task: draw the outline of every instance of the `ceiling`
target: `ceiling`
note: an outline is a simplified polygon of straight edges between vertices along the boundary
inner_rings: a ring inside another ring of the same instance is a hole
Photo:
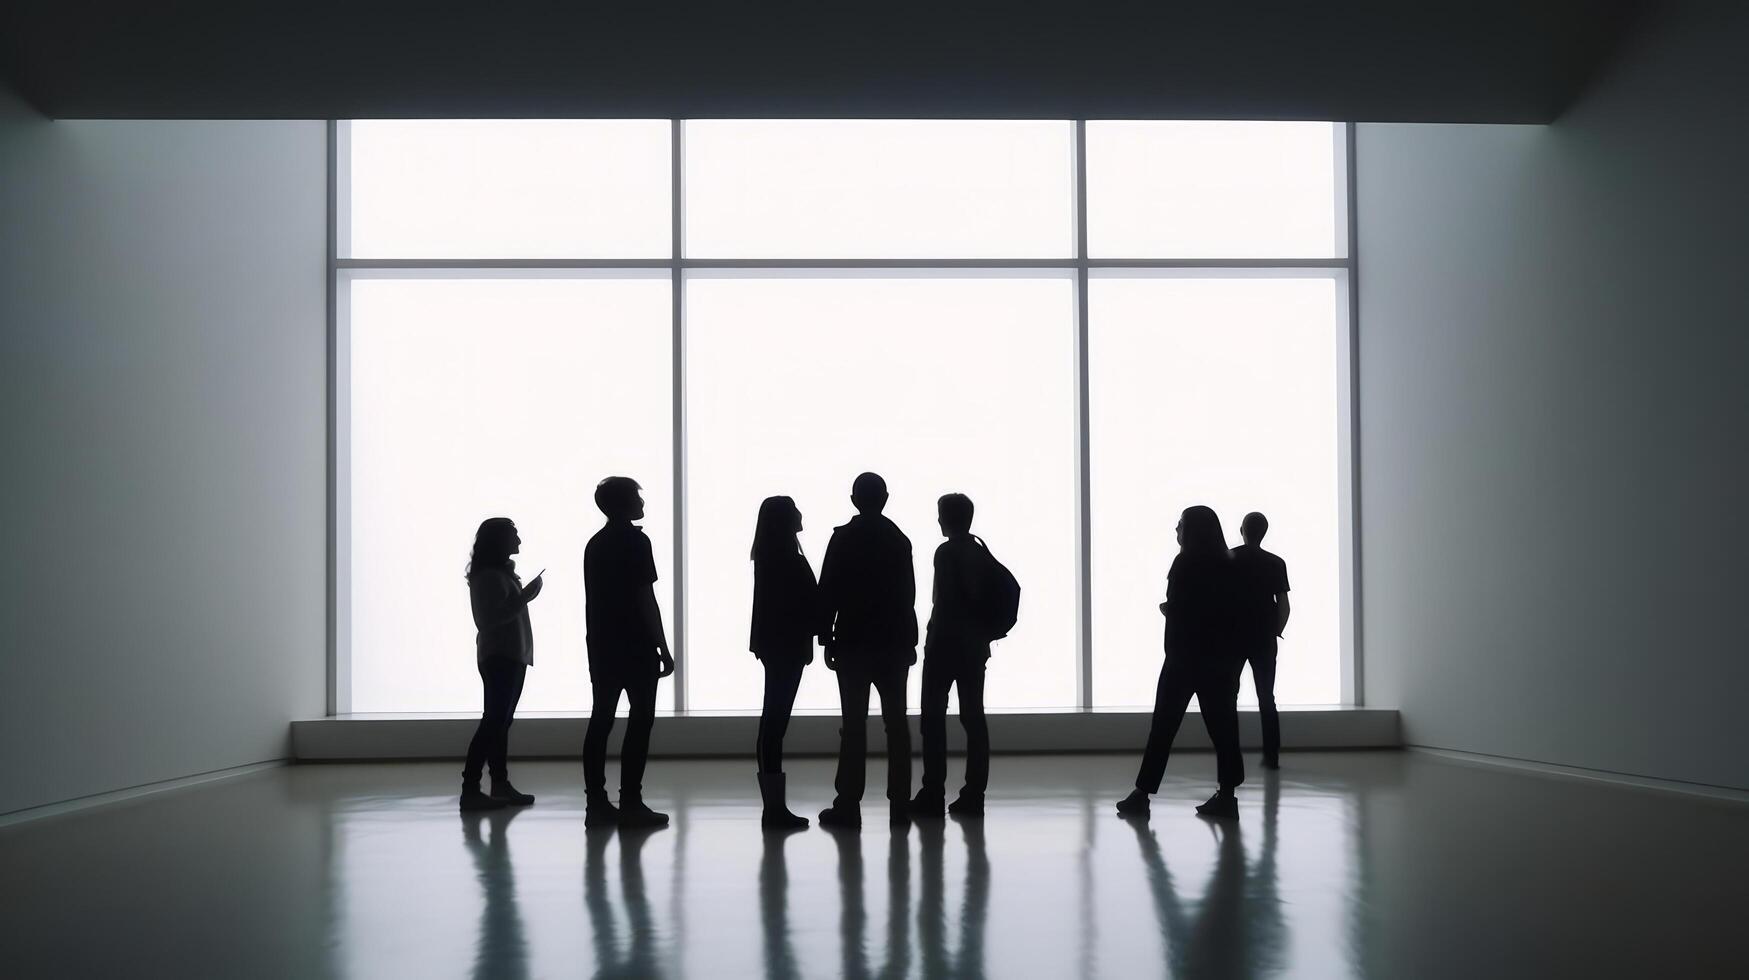
[[[1243,0],[1041,3],[730,0],[596,4],[550,0],[271,2],[264,0],[5,0],[0,3],[0,63],[10,84],[39,111],[56,118],[728,117],[1300,118],[1361,121],[1546,122],[1555,118],[1610,55],[1644,4],[1638,0]]]

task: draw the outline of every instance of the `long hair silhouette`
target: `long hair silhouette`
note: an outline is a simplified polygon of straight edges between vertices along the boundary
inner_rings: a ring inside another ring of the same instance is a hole
[[[1188,556],[1201,557],[1224,557],[1229,550],[1217,513],[1207,506],[1196,505],[1186,508],[1182,513],[1182,553]]]
[[[510,540],[516,529],[511,519],[503,517],[492,517],[482,522],[477,530],[469,561],[464,574],[466,580],[471,584],[474,580],[476,568],[500,568],[514,573],[514,563],[509,554]]]
[[[750,554],[752,560],[779,557],[802,553],[795,529],[797,508],[792,498],[788,496],[772,496],[763,499],[758,513],[754,538]]]

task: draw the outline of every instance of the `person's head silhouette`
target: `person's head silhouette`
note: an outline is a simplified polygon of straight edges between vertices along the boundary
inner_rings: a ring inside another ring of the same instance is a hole
[[[949,493],[938,498],[938,521],[943,535],[951,538],[970,533],[975,507],[969,497],[960,493]]]
[[[514,569],[514,564],[509,556],[520,553],[520,538],[513,522],[509,518],[495,517],[483,521],[477,530],[470,560],[465,573],[468,581],[473,582],[476,570],[492,567]]]
[[[1227,551],[1227,545],[1217,514],[1207,506],[1197,505],[1185,509],[1177,526],[1177,539],[1184,554],[1193,556],[1224,555]]]
[[[1261,512],[1250,512],[1242,519],[1241,534],[1243,540],[1246,544],[1255,546],[1259,544],[1267,533],[1269,525],[1267,518]]]
[[[594,500],[597,506],[609,520],[635,521],[644,518],[644,502],[641,496],[641,487],[634,479],[622,476],[609,476],[598,483],[594,493]]]
[[[792,498],[785,496],[772,496],[764,499],[759,509],[751,555],[752,560],[779,557],[799,553],[800,548],[797,535],[802,529],[802,517]]]
[[[851,498],[853,504],[861,514],[872,516],[881,514],[888,499],[887,487],[883,478],[872,472],[864,472],[857,477],[853,483]]]

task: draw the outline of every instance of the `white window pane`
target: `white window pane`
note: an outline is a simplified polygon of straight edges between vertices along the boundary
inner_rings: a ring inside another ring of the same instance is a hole
[[[1335,280],[1324,278],[1187,278],[1113,275],[1092,278],[1089,299],[1094,699],[1101,706],[1151,704],[1162,659],[1163,621],[1157,609],[1175,547],[1173,528],[1183,508],[1201,503],[1216,509],[1231,544],[1239,544],[1239,522],[1246,512],[1262,511],[1272,523],[1263,546],[1287,561],[1293,613],[1278,659],[1277,700],[1289,704],[1333,704],[1340,700],[1337,332],[1343,320]],[[1248,675],[1241,703],[1256,703]]]
[[[914,544],[921,623],[928,619],[933,552],[940,541],[935,501],[943,492],[964,491],[976,505],[975,528],[1024,586],[1020,622],[1012,637],[997,643],[988,674],[987,703],[994,708],[1073,705],[1076,666],[1074,284],[1068,274],[1044,277],[902,275],[874,276],[700,276],[687,279],[689,707],[756,710],[761,702],[761,667],[747,650],[752,578],[749,550],[758,506],[766,495],[791,495],[804,514],[803,546],[817,571],[833,527],[851,517],[850,483],[864,469],[884,475],[892,497],[887,512]],[[798,707],[836,710],[839,699],[832,674],[818,661],[805,673]],[[921,672],[913,671],[911,706]]]
[[[1344,243],[1339,234],[1336,159],[1337,125],[1322,122],[1097,121],[1086,124],[1089,253],[1102,258],[1327,258],[1343,255]]]
[[[687,122],[684,134],[686,255],[707,258],[884,258],[941,257],[1059,258],[1074,255],[1072,125],[1066,122],[1011,121],[767,120]]]
[[[666,258],[671,253],[671,124],[664,120],[381,120],[350,123],[349,247],[344,255],[363,258]]]
[[[666,614],[671,593],[671,286],[666,275],[656,278],[359,279],[350,284],[352,700],[355,711],[479,711],[472,618],[463,573],[479,521],[497,515],[515,520],[524,544],[516,563],[525,580],[546,567],[545,589],[531,607],[535,656],[520,710],[587,710],[590,702],[583,642],[582,548],[603,521],[591,498],[596,483],[607,474],[631,475],[643,485],[658,573],[657,597]],[[672,683],[663,682],[660,705],[672,706]]]

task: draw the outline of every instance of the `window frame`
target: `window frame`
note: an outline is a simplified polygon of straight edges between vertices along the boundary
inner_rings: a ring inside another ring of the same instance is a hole
[[[352,258],[348,255],[350,120],[328,120],[327,269],[328,400],[327,405],[328,505],[327,714],[351,714],[350,389],[350,283],[361,278],[458,278],[536,276],[613,269],[668,277],[671,291],[672,503],[671,646],[675,659],[674,714],[687,714],[686,354],[685,277],[692,270],[1046,270],[1073,275],[1075,285],[1076,508],[1076,711],[1113,711],[1092,703],[1091,547],[1088,280],[1093,271],[1139,269],[1188,275],[1329,278],[1338,294],[1338,391],[1339,660],[1342,706],[1363,706],[1363,646],[1361,632],[1358,404],[1358,245],[1355,216],[1354,125],[1333,123],[1334,209],[1343,255],[1324,258],[1089,258],[1087,224],[1086,120],[1072,120],[1074,254],[1060,258],[878,259],[691,258],[684,255],[685,119],[670,119],[670,253],[667,258],[525,259]]]

